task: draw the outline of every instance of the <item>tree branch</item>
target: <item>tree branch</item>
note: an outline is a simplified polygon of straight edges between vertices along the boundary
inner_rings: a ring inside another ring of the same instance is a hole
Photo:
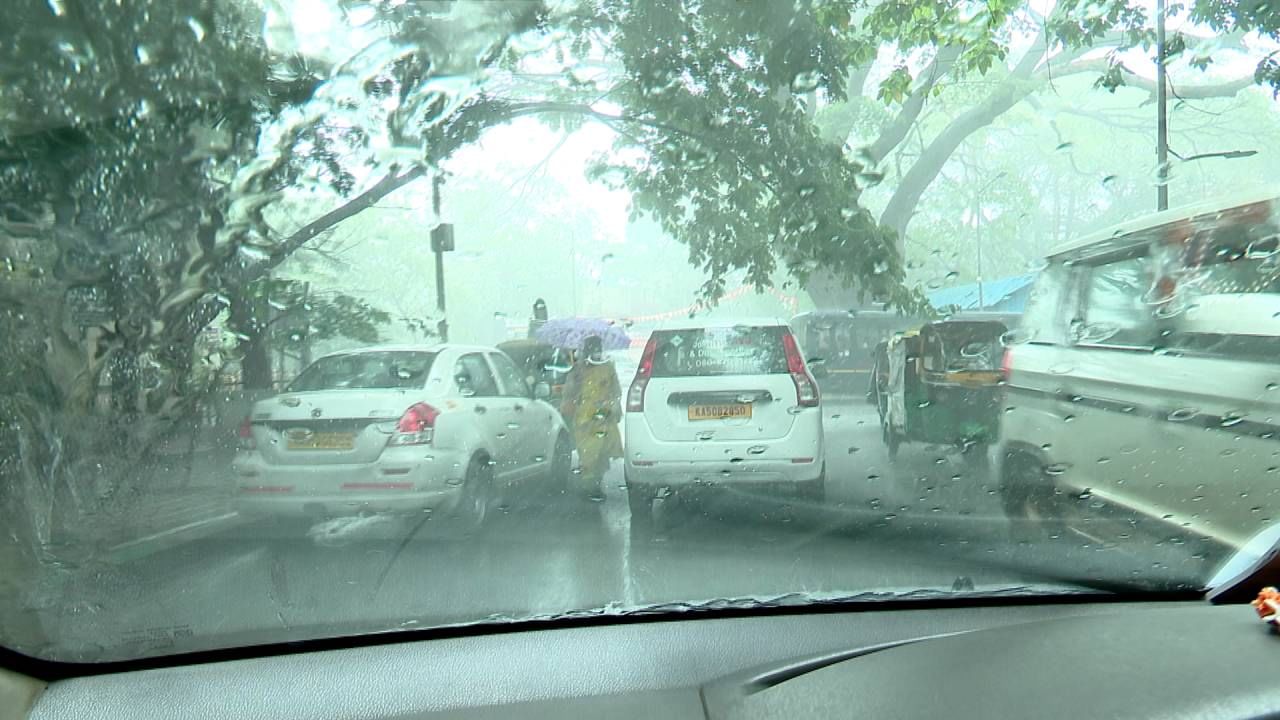
[[[277,266],[294,252],[326,230],[374,205],[385,196],[423,176],[426,171],[421,165],[403,173],[398,173],[394,168],[380,181],[351,200],[308,223],[293,233],[273,249],[268,259],[251,267],[238,281],[243,284],[263,276],[271,269]]]
[[[956,62],[964,48],[958,45],[947,45],[938,49],[933,59],[917,78],[918,84],[903,104],[892,121],[882,129],[878,137],[867,149],[868,163],[875,166],[888,155],[907,135],[920,115],[926,100],[939,80],[952,71]]]
[[[1176,88],[1175,96],[1180,99],[1199,99],[1233,97],[1243,90],[1255,84],[1255,77],[1251,74],[1224,81],[1175,86],[1170,80],[1171,89]],[[1113,66],[1104,58],[1096,58],[1073,63],[1063,70],[1063,74],[1095,73],[1105,73]],[[1154,98],[1156,91],[1156,82],[1152,79],[1137,75],[1120,64],[1118,67],[1124,80],[1124,86],[1145,90]]]

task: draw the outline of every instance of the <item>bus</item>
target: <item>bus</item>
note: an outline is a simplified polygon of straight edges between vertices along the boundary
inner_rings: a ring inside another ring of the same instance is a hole
[[[867,393],[877,346],[895,334],[919,327],[927,320],[895,311],[875,310],[817,310],[802,313],[792,318],[791,324],[806,357],[821,359],[829,373],[819,382],[822,392],[832,395],[862,395]],[[1022,314],[1015,312],[963,311],[947,317],[958,320],[993,320],[1002,322],[1011,329],[1018,326]]]

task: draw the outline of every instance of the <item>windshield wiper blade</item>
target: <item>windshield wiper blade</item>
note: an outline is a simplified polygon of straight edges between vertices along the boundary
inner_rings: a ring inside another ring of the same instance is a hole
[[[1234,554],[1226,560],[1208,584],[1207,599],[1216,604],[1222,604],[1246,602],[1254,599],[1262,588],[1280,583],[1280,523],[1276,523],[1257,533]]]

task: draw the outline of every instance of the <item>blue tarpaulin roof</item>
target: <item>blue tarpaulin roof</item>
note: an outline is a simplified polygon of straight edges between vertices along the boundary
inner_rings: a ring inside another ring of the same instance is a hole
[[[1035,278],[1035,273],[1026,274],[984,281],[982,285],[982,296],[984,309],[997,309],[1019,311],[1024,309],[1027,293],[1021,291],[1027,290]],[[928,292],[927,296],[931,304],[938,309],[950,306],[957,306],[963,310],[979,310],[979,296],[978,285],[974,283]]]

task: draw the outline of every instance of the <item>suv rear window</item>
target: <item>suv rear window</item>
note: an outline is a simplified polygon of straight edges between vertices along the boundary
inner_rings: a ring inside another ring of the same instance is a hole
[[[782,338],[789,330],[780,326],[735,326],[729,327],[656,331],[652,337],[656,344],[652,377],[695,377],[729,375],[787,374],[787,362]]]
[[[307,368],[288,386],[287,391],[296,392],[347,389],[379,389],[412,388],[423,387],[437,353],[404,351],[389,351],[345,354],[321,358]]]

